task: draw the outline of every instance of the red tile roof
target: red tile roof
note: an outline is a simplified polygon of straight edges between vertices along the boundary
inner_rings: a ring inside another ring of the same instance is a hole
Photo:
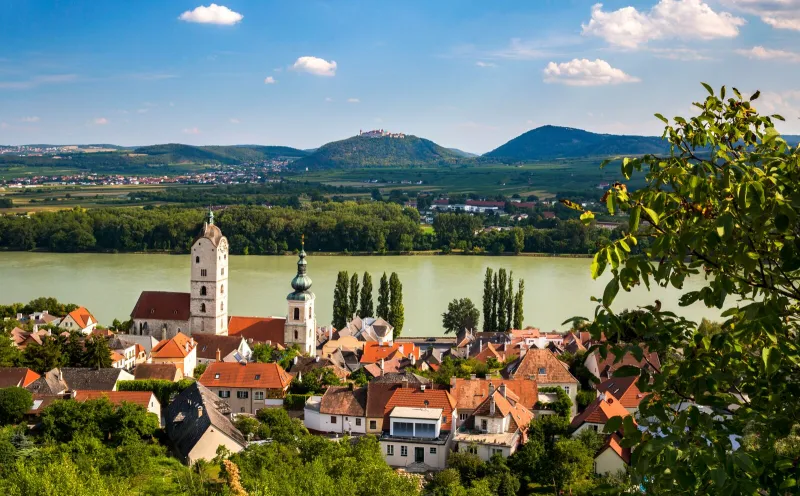
[[[509,425],[508,432],[515,432],[518,430],[527,431],[529,425],[534,416],[530,410],[522,405],[511,391],[506,390],[506,396],[503,396],[500,388],[493,393],[491,398],[487,397],[476,409],[472,415],[481,416],[505,417],[510,415],[513,422]],[[495,405],[495,412],[493,416],[491,413],[491,401],[493,398]]]
[[[526,352],[525,356],[520,359],[517,367],[513,371],[515,378],[530,378],[537,381],[538,384],[559,383],[578,383],[577,379],[570,373],[566,365],[562,362],[548,349],[531,349]]]
[[[131,314],[132,319],[145,319],[168,320],[188,321],[190,317],[190,293],[169,292],[155,291],[143,291],[140,296]]]
[[[660,373],[661,365],[660,360],[657,353],[653,352],[648,352],[647,348],[643,346],[644,354],[642,360],[637,360],[631,352],[625,353],[620,361],[616,363],[616,354],[609,352],[604,360],[602,359],[598,351],[594,351],[593,355],[598,364],[598,369],[601,375],[600,379],[605,379],[611,377],[616,370],[622,366],[631,365],[641,368],[645,368],[649,369],[651,373]]]
[[[458,409],[473,410],[488,397],[489,382],[497,389],[501,384],[505,384],[509,391],[514,393],[519,398],[520,404],[531,410],[538,401],[538,387],[535,381],[523,378],[510,380],[498,379],[460,379],[456,378],[453,383],[450,391],[452,396],[456,398]]]
[[[571,429],[576,429],[581,425],[585,423],[605,424],[611,417],[619,416],[623,418],[631,415],[614,396],[606,392],[605,395],[599,397],[593,402],[580,414],[573,419],[570,425]]]
[[[40,375],[30,369],[22,367],[2,367],[0,370],[0,388],[17,387],[26,387],[40,377]]]
[[[284,344],[284,336],[285,318],[267,317],[253,317],[231,316],[228,323],[228,335],[243,336],[248,342],[261,343],[269,342],[282,345]]]
[[[146,363],[141,363],[136,366],[134,370],[134,380],[159,379],[173,381],[173,382],[183,378],[183,371],[173,363],[164,363],[160,364]]]
[[[81,390],[75,392],[74,401],[83,402],[103,398],[107,398],[113,405],[120,405],[125,402],[137,404],[147,409],[154,398],[154,393],[147,391],[105,391]]]
[[[456,409],[456,401],[446,390],[427,389],[423,391],[417,388],[405,387],[396,388],[384,408],[384,419],[383,430],[390,430],[389,416],[394,407],[431,408],[440,408],[443,410],[442,415],[447,417],[447,421],[442,423],[441,430],[452,430],[453,422],[453,410]]]
[[[97,323],[97,319],[84,307],[81,306],[69,313],[68,316],[72,318],[81,329],[88,327],[92,323]]]
[[[363,352],[360,363],[376,363],[383,359],[387,359],[396,351],[404,357],[408,358],[412,353],[418,361],[420,354],[420,349],[410,342],[394,343],[391,345],[382,345],[376,342],[367,342],[364,346]]]
[[[365,413],[367,396],[367,387],[363,387],[352,390],[346,386],[342,387],[330,386],[326,391],[321,400],[320,407],[320,413],[331,415],[342,415],[358,417],[364,417]]]
[[[275,363],[249,363],[245,365],[237,363],[214,362],[209,365],[199,380],[202,385],[209,388],[216,387],[251,388],[283,390],[287,389],[293,378],[279,365]]]
[[[187,356],[195,346],[192,339],[180,332],[178,332],[173,338],[160,341],[156,346],[151,349],[151,357],[160,359],[169,358],[183,358]]]
[[[613,377],[597,385],[597,392],[610,392],[614,397],[618,398],[623,407],[628,408],[637,408],[641,402],[649,393],[642,393],[636,385],[639,376],[632,376],[628,377]]]

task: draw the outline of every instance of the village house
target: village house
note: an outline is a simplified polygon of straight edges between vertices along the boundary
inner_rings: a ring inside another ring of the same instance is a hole
[[[567,394],[572,402],[572,415],[576,415],[576,399],[579,386],[579,381],[570,373],[567,365],[559,360],[549,349],[532,349],[528,350],[522,349],[520,357],[506,367],[503,371],[504,376],[511,379],[520,378],[536,381],[539,388],[546,387],[561,387]]]
[[[514,453],[520,445],[526,441],[528,426],[535,415],[520,403],[520,398],[502,382],[497,388],[489,381],[487,397],[478,405],[468,419],[455,435],[455,443],[459,451],[465,451],[478,455],[482,460],[487,461],[493,456],[498,454],[506,458]]]
[[[34,394],[49,396],[58,395],[78,390],[116,391],[118,383],[122,381],[133,380],[134,376],[124,370],[115,368],[107,368],[97,369],[65,367],[50,370],[25,387]]]
[[[367,317],[361,318],[354,314],[352,320],[346,324],[343,328],[333,333],[335,340],[347,336],[352,336],[360,341],[367,342],[376,342],[381,345],[391,345],[393,342],[393,335],[394,327],[382,318]]]
[[[185,377],[192,377],[197,363],[196,352],[196,342],[191,338],[179,332],[174,337],[160,341],[151,351],[151,363],[160,364],[171,364],[182,369]]]
[[[646,370],[651,374],[656,374],[661,372],[661,363],[657,353],[648,351],[644,346],[644,354],[641,360],[636,359],[634,355],[630,352],[625,353],[618,361],[615,354],[609,352],[604,360],[600,355],[599,351],[595,351],[588,355],[584,362],[585,367],[597,378],[601,381],[605,381],[613,376],[614,372],[621,367],[629,365]]]
[[[619,435],[615,433],[608,436],[604,444],[594,457],[593,470],[595,474],[602,476],[624,472],[631,462],[631,448],[623,448],[621,445],[621,439]]]
[[[473,374],[469,379],[451,378],[450,394],[456,399],[458,412],[457,427],[464,426],[480,404],[484,403],[489,396],[490,384],[496,389],[503,385],[518,398],[516,401],[532,412],[539,399],[537,382],[527,379],[515,379],[511,380],[498,378],[484,379],[478,379]],[[468,428],[474,425],[467,425]]]
[[[323,396],[315,396],[309,399],[304,409],[304,424],[309,430],[327,433],[354,434],[366,434],[366,417],[367,387],[353,388],[352,385],[343,387],[331,386],[327,389]]]
[[[86,308],[81,306],[71,312],[60,321],[59,327],[68,331],[71,332],[77,331],[87,335],[93,331],[97,325],[97,320]]]
[[[160,341],[153,336],[147,335],[142,336],[129,334],[115,334],[113,338],[114,340],[119,341],[120,345],[126,347],[132,344],[140,345],[139,347],[144,354],[142,358],[139,354],[138,348],[137,353],[136,364],[145,363],[150,360],[152,350]]]
[[[175,366],[174,364],[168,363],[155,364],[151,363],[143,363],[136,366],[134,370],[134,380],[147,380],[151,379],[164,380],[168,380],[172,382],[176,382],[184,378],[182,369]]]
[[[405,343],[381,344],[377,342],[368,342],[364,344],[363,353],[360,360],[361,364],[374,364],[379,363],[381,359],[386,359],[395,353],[404,358],[418,360],[420,356],[420,349],[412,343]]]
[[[0,389],[11,387],[18,387],[25,388],[41,377],[39,374],[25,367],[0,367]]]
[[[31,323],[34,325],[42,326],[46,325],[57,326],[61,322],[61,318],[50,314],[48,310],[44,310],[25,315],[21,313],[17,313],[14,319],[23,324]]]
[[[380,435],[383,431],[384,415],[384,409],[396,389],[409,387],[418,388],[424,385],[429,388],[431,380],[409,373],[388,373],[370,381],[367,386],[368,391],[366,412],[367,420],[367,433],[370,434]]]
[[[319,349],[319,355],[323,357],[329,357],[338,350],[362,353],[365,342],[359,340],[354,336],[348,335],[330,339],[326,339]],[[322,333],[327,335],[327,330]]]
[[[72,392],[72,398],[76,401],[83,402],[102,398],[106,398],[114,405],[119,406],[125,403],[137,404],[141,406],[150,413],[154,414],[158,419],[161,425],[161,406],[154,393],[149,391],[104,391],[78,390]]]
[[[343,380],[348,378],[350,374],[349,370],[342,367],[329,358],[322,358],[318,356],[311,357],[295,356],[290,364],[288,371],[291,375],[302,381],[302,375],[317,369],[330,369],[338,378]]]
[[[597,393],[609,393],[618,399],[619,403],[632,415],[638,412],[639,406],[643,399],[647,397],[649,393],[642,393],[639,389],[636,384],[640,376],[630,376],[628,377],[613,377],[604,381],[596,386]]]
[[[198,381],[209,389],[230,406],[232,412],[254,414],[259,410],[266,407],[281,407],[292,378],[278,363],[233,363],[215,362],[208,365],[206,370]]]
[[[624,418],[631,415],[611,393],[601,393],[581,414],[575,417],[570,424],[573,437],[585,429],[590,429],[602,433],[608,420],[617,416]]]
[[[133,342],[122,340],[115,336],[110,338],[108,344],[111,351],[112,359],[112,366],[116,368],[122,368],[130,371],[139,363],[146,361],[146,354],[143,347]]]
[[[231,408],[214,393],[196,381],[180,393],[169,405],[165,421],[167,434],[173,446],[175,455],[190,466],[199,460],[210,460],[214,458],[219,446],[223,446],[232,453],[237,453],[245,448],[247,442],[243,435],[235,427],[228,417]]]
[[[63,395],[67,391],[68,387],[64,379],[60,369],[56,368],[46,372],[25,387],[28,390],[35,396],[47,397]]]
[[[206,364],[218,361],[227,362],[236,362],[249,361],[252,355],[252,351],[245,338],[239,335],[234,336],[203,334],[197,334],[192,336],[196,343],[197,364]]]

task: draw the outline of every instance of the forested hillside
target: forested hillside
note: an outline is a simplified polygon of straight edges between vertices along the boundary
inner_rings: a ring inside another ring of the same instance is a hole
[[[465,157],[461,154],[440,146],[430,140],[408,135],[404,138],[383,137],[375,138],[357,136],[326,144],[307,157],[296,161],[292,164],[293,168],[352,168],[370,166],[418,166],[456,163]]]

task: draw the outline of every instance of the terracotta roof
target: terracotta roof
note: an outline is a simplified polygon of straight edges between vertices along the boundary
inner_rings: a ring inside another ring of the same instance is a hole
[[[640,368],[649,368],[651,372],[660,373],[661,365],[660,360],[656,352],[652,352],[648,353],[647,348],[643,346],[645,355],[642,360],[638,360],[629,352],[625,353],[620,361],[616,363],[616,355],[610,352],[607,354],[606,359],[602,359],[597,350],[592,355],[598,364],[598,369],[601,375],[600,379],[605,379],[611,377],[616,370],[623,366],[630,365]]]
[[[566,365],[557,358],[550,350],[544,349],[529,349],[523,357],[510,365],[507,369],[507,373],[513,373],[514,378],[531,378],[540,384],[559,383],[578,383],[577,379],[570,373]]]
[[[348,386],[340,387],[330,386],[322,397],[320,405],[320,413],[331,415],[342,415],[360,417],[365,417],[367,397],[367,387],[358,388],[351,390]]]
[[[69,313],[67,316],[72,318],[80,328],[85,328],[89,326],[92,322],[97,324],[97,319],[84,307],[81,306]]]
[[[51,405],[54,401],[59,400],[65,399],[63,395],[37,394],[33,394],[33,403],[30,410],[27,413],[30,415],[38,415],[46,408]]]
[[[626,464],[630,465],[631,459],[631,448],[623,448],[620,443],[622,439],[615,433],[607,437],[605,444],[601,448],[598,452],[597,455],[601,454],[603,452],[607,449],[612,449]]]
[[[580,414],[572,420],[570,426],[573,430],[585,423],[605,424],[611,418],[617,416],[626,417],[631,415],[614,396],[606,392],[605,394],[600,396],[593,402]]]
[[[181,332],[178,332],[173,338],[162,340],[151,350],[151,356],[154,358],[164,359],[165,358],[183,358],[187,356],[194,347],[194,342],[187,336]]]
[[[638,408],[640,402],[650,393],[642,393],[636,385],[639,376],[632,376],[628,377],[613,377],[597,385],[597,392],[610,392],[614,397],[618,398],[623,407],[628,408]]]
[[[116,363],[124,360],[125,358],[124,356],[117,352],[111,349],[110,354],[110,355],[112,363]]]
[[[509,425],[508,432],[515,432],[518,430],[527,431],[529,425],[535,414],[518,402],[511,391],[507,391],[504,397],[499,387],[493,394],[491,398],[487,397],[478,407],[473,414],[475,416],[491,416],[491,399],[494,399],[495,407],[495,412],[494,417],[502,417],[511,416],[512,421]]]
[[[491,343],[487,343],[473,358],[481,362],[486,363],[489,358],[495,358],[497,361],[502,363],[505,359],[505,353],[501,354],[497,349],[501,347]]]
[[[381,383],[373,381],[367,384],[368,391],[366,413],[369,418],[383,417],[386,405],[394,393],[395,390],[402,387],[401,383]]]
[[[63,394],[68,388],[67,384],[60,376],[60,370],[56,368],[48,371],[40,377],[25,387],[35,395],[50,396]]]
[[[232,352],[238,350],[244,337],[240,335],[232,336],[196,333],[192,336],[196,343],[197,347],[197,358],[201,358],[211,360],[215,360],[217,351],[219,348],[221,358],[223,358]]]
[[[519,330],[517,329],[512,329],[510,332],[511,335],[516,338],[537,338],[541,337],[541,333],[539,329],[530,327],[528,328]]]
[[[20,367],[2,367],[0,370],[0,388],[17,387],[26,387],[41,377],[41,376],[28,368]]]
[[[442,415],[447,417],[447,421],[442,423],[441,430],[452,430],[453,422],[453,410],[456,409],[456,401],[446,390],[428,389],[422,390],[415,388],[407,388],[401,387],[395,390],[384,408],[384,422],[383,426],[384,430],[390,430],[389,413],[396,407],[432,408],[436,409],[441,408],[443,411]]]
[[[149,408],[151,401],[156,401],[153,393],[149,391],[94,391],[82,390],[80,391],[75,391],[74,400],[81,402],[103,398],[107,398],[113,405],[120,405],[124,402],[140,405],[146,409]]]
[[[143,363],[136,366],[134,370],[134,380],[159,379],[173,381],[173,382],[183,378],[183,374],[181,369],[176,367],[174,363],[152,364],[154,363]]]
[[[269,342],[282,345],[284,344],[284,336],[285,318],[267,317],[253,317],[231,316],[228,323],[228,335],[234,335],[241,336],[248,340],[248,342],[261,343]]]
[[[420,355],[420,349],[412,343],[405,342],[403,343],[394,343],[391,345],[381,345],[376,342],[367,342],[364,346],[363,353],[361,359],[361,363],[377,363],[381,358],[385,359],[389,358],[392,353],[396,351],[405,357],[409,357],[412,353],[418,360]],[[402,352],[399,350],[403,348]]]
[[[497,389],[501,384],[505,384],[509,391],[514,393],[519,398],[520,404],[531,410],[538,400],[538,387],[536,382],[525,378],[515,379],[460,379],[456,378],[453,383],[451,389],[451,394],[456,398],[458,409],[473,410],[488,397],[489,383],[491,382]]]
[[[330,358],[310,357],[297,356],[296,358],[297,362],[292,362],[288,370],[292,375],[297,376],[297,374],[305,373],[320,368],[328,368],[332,370],[336,376],[343,379],[349,376],[349,371],[335,363]]]
[[[260,388],[265,389],[278,389],[283,390],[289,387],[292,379],[288,373],[276,363],[249,363],[245,365],[237,363],[215,362],[209,365],[198,381],[206,387]]]
[[[190,317],[190,293],[169,292],[155,291],[143,291],[140,295],[138,300],[131,313],[132,319],[144,319],[167,320],[188,321]]]

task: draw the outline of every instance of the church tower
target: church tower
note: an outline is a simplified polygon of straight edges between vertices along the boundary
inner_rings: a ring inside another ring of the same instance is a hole
[[[293,344],[299,345],[302,351],[310,355],[314,355],[316,348],[316,335],[315,296],[310,290],[312,282],[306,273],[307,269],[306,255],[303,242],[297,264],[297,275],[290,281],[294,291],[287,296],[288,314],[285,323],[284,342],[287,347]]]
[[[195,240],[192,246],[191,255],[190,332],[208,334],[227,335],[228,309],[228,242],[214,222],[213,213],[210,209],[202,231]]]

